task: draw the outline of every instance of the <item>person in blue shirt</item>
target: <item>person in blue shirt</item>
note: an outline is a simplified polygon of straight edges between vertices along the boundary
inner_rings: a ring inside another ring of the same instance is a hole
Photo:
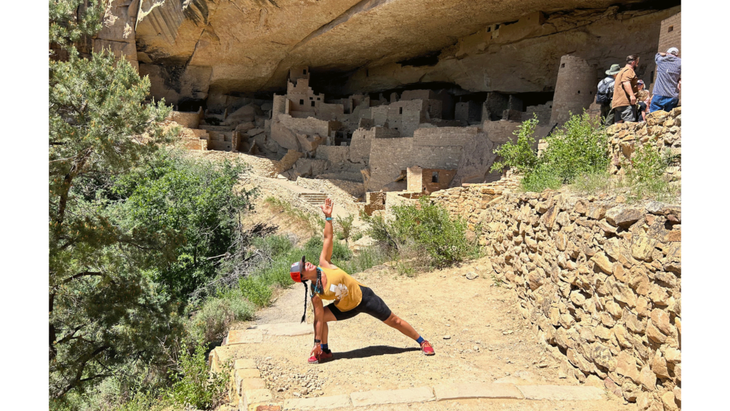
[[[678,57],[679,51],[676,47],[671,47],[666,53],[660,52],[656,54],[655,58],[657,75],[653,90],[653,95],[650,107],[650,112],[661,110],[669,112],[679,104],[679,93],[681,89],[681,58]]]

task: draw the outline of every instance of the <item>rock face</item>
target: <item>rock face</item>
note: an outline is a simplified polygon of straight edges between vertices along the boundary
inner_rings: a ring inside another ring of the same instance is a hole
[[[346,93],[377,91],[417,82],[450,82],[470,91],[540,92],[552,90],[556,81],[560,56],[573,52],[594,67],[598,77],[611,63],[621,62],[628,53],[645,55],[640,73],[649,84],[658,40],[661,20],[679,12],[678,1],[671,10],[642,10],[641,3],[611,0],[550,0],[500,1],[488,0],[444,2],[440,0],[297,0],[135,0],[123,2],[128,16],[136,16],[132,24],[141,74],[150,75],[153,85],[152,95],[175,104],[191,100],[206,100],[220,104],[232,96],[260,91],[283,91],[290,67],[303,65],[321,73],[355,73],[334,84],[337,89],[322,91]],[[611,4],[633,4],[623,8]]]

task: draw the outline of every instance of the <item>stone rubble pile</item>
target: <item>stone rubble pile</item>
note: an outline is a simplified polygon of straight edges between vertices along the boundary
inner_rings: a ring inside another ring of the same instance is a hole
[[[459,187],[432,194],[432,199],[456,215],[466,216],[470,227],[490,255],[495,277],[519,293],[522,314],[530,320],[543,340],[565,355],[571,373],[582,382],[592,375],[603,380],[606,388],[630,402],[636,402],[641,410],[673,410],[681,407],[681,211],[679,206],[651,202],[630,206],[609,197],[577,197],[550,190],[540,193],[511,193],[502,183]]]

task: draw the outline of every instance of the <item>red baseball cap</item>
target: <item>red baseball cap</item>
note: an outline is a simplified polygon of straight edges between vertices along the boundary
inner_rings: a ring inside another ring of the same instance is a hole
[[[302,280],[301,275],[305,268],[305,256],[302,256],[302,257],[301,261],[298,261],[292,264],[291,267],[290,271],[290,275],[293,281],[298,282],[302,282]]]

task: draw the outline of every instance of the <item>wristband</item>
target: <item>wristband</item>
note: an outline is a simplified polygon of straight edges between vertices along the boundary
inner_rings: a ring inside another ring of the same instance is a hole
[[[314,343],[317,344],[321,344],[321,340],[317,339],[314,339]]]
[[[334,219],[331,217],[326,217],[326,221],[331,221]]]

